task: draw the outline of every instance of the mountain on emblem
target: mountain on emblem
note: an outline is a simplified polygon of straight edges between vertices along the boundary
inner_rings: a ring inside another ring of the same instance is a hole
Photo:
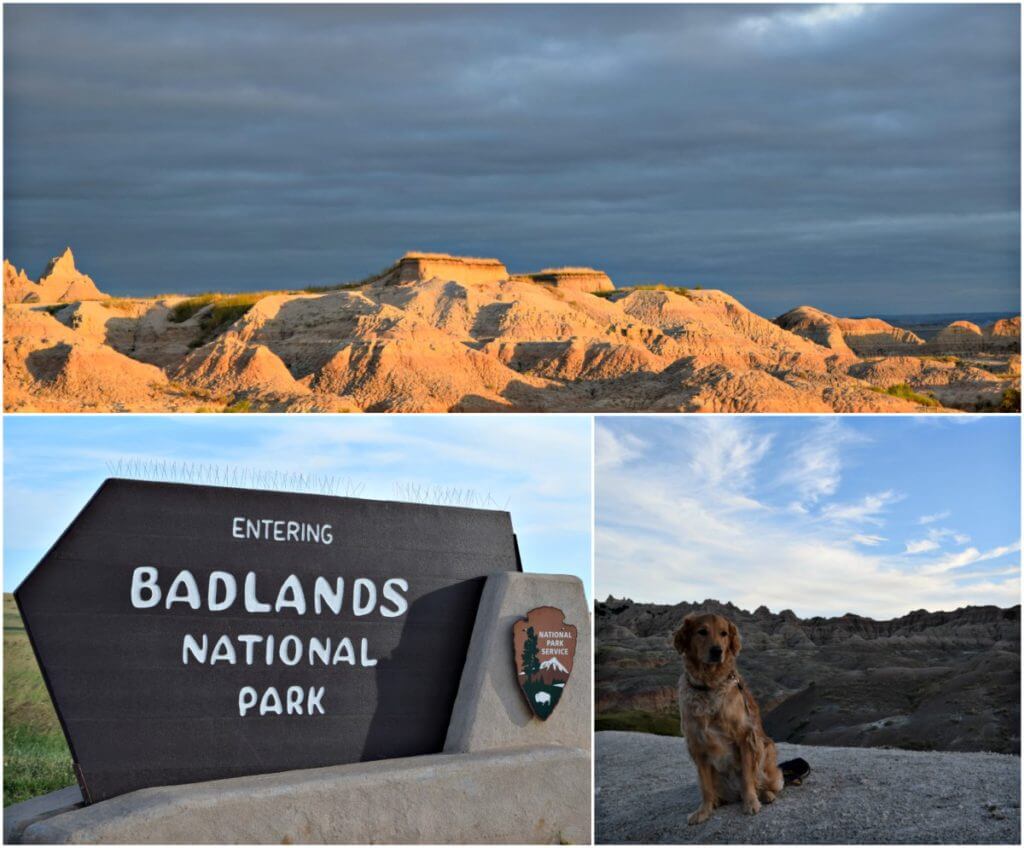
[[[518,621],[513,625],[514,656],[519,684],[533,713],[542,720],[547,719],[557,706],[571,674],[577,638],[577,627],[565,623],[563,610],[552,607],[539,607],[529,612],[526,618]]]

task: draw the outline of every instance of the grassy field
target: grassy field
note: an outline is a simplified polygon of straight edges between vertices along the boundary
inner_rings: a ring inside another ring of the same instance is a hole
[[[667,736],[681,736],[680,725],[678,713],[656,713],[637,710],[626,710],[622,711],[610,711],[599,713],[595,719],[595,731],[604,731],[611,730],[641,732]]]
[[[12,596],[4,593],[4,625],[4,772],[3,805],[7,806],[75,783],[70,754]]]

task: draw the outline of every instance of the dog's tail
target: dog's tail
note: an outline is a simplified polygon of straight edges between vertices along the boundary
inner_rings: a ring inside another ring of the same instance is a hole
[[[796,758],[780,763],[779,767],[783,774],[785,785],[801,785],[803,781],[810,773],[810,766],[803,758]]]

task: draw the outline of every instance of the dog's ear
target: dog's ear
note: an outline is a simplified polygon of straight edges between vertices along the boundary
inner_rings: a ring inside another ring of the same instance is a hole
[[[737,656],[740,652],[742,645],[739,632],[737,626],[731,620],[729,623],[729,649],[733,656]]]
[[[675,632],[673,641],[675,648],[679,654],[686,655],[693,632],[695,621],[693,613],[684,618],[682,624]]]

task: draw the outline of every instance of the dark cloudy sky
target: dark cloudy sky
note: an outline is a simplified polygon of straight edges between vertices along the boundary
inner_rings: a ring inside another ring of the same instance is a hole
[[[360,278],[411,248],[497,256],[516,271],[561,264],[590,264],[606,269],[618,283],[655,282],[721,287],[771,316],[803,302],[845,314],[1017,309],[1020,271],[1019,11],[1016,6],[303,7],[53,7],[5,6],[4,253],[33,276],[67,243],[103,289],[116,294],[290,287]]]

